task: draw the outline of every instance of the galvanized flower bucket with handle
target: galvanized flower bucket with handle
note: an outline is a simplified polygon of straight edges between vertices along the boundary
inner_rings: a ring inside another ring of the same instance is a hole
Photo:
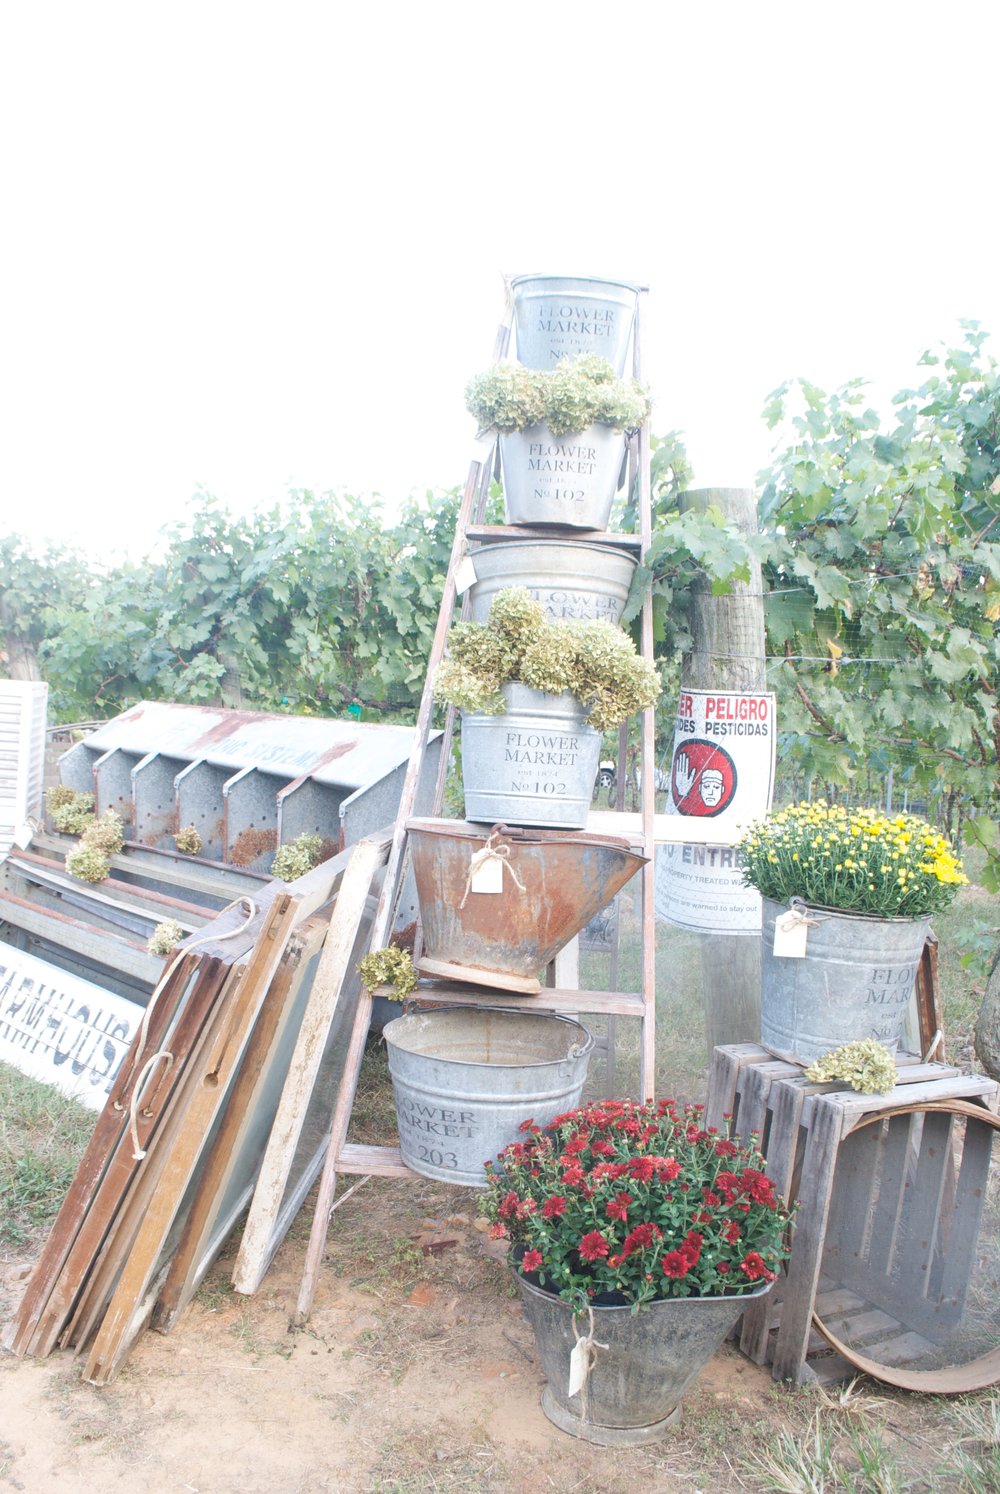
[[[895,1054],[903,1030],[928,929],[929,919],[883,918],[802,905],[806,925],[806,951],[804,956],[775,955],[775,921],[789,911],[788,906],[763,898],[762,943],[761,1043],[778,1057],[807,1064],[849,1041],[875,1038]]]
[[[518,275],[511,282],[518,360],[527,367],[551,370],[561,358],[595,353],[609,361],[619,378],[623,373],[637,308],[639,286],[631,283],[592,278],[546,275]]]
[[[608,1446],[637,1445],[658,1440],[679,1418],[684,1392],[720,1346],[741,1314],[770,1288],[770,1283],[743,1295],[658,1299],[633,1312],[631,1306],[596,1306],[576,1317],[570,1303],[517,1275],[526,1315],[532,1327],[547,1382],[540,1398],[543,1412],[557,1427],[587,1441]],[[570,1395],[570,1359],[578,1341],[591,1336],[590,1368],[582,1388]]]
[[[625,435],[611,426],[597,423],[582,431],[555,436],[545,424],[530,425],[523,430],[500,434],[500,443],[506,516],[508,524],[555,526],[601,531],[605,530],[622,473],[625,451]]]

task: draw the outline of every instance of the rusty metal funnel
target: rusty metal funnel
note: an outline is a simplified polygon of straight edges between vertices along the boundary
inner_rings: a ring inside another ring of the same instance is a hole
[[[422,974],[475,983],[524,994],[540,992],[540,972],[641,867],[646,859],[633,851],[626,839],[581,833],[496,826],[492,832],[464,821],[414,818],[407,825],[423,929],[424,953],[418,964]]]

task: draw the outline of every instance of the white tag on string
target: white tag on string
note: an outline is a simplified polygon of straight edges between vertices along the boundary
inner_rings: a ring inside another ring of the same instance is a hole
[[[590,1349],[591,1341],[589,1337],[578,1339],[570,1355],[568,1391],[568,1396],[572,1397],[580,1392],[586,1384],[590,1365]]]
[[[808,930],[808,919],[796,908],[792,908],[776,917],[773,950],[774,957],[804,958],[806,953]]]
[[[466,553],[456,568],[455,577],[456,592],[459,596],[477,581],[477,575],[472,557]]]
[[[491,429],[475,437],[473,444],[473,455],[472,460],[485,464],[491,462],[497,439],[496,432]]]
[[[470,890],[476,893],[499,894],[503,892],[503,861],[495,856],[489,856],[481,861],[472,873],[470,885]]]

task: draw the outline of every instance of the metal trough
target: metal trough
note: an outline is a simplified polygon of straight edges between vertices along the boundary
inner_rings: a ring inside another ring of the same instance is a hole
[[[61,781],[78,790],[95,792],[98,813],[115,808],[129,828],[129,838],[140,845],[172,848],[175,831],[192,823],[202,837],[205,857],[261,870],[269,867],[275,848],[303,833],[318,834],[332,842],[331,851],[351,844],[393,820],[414,739],[413,728],[398,725],[261,713],[146,701],[106,723],[64,753],[58,762]],[[425,812],[430,806],[442,738],[435,732],[428,744],[416,803]]]
[[[623,838],[498,826],[491,832],[463,821],[413,819],[407,823],[423,929],[424,953],[418,967],[426,975],[471,982],[528,995],[540,991],[539,973],[646,862]],[[492,878],[496,891],[479,890],[485,880]]]

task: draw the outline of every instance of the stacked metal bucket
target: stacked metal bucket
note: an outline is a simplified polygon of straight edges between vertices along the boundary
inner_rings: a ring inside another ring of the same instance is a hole
[[[503,686],[507,709],[500,717],[462,713],[462,755],[466,821],[412,820],[407,827],[418,891],[424,946],[418,969],[425,976],[457,982],[525,996],[540,992],[539,973],[644,863],[625,840],[585,834],[602,741],[572,695],[548,696],[517,683]],[[479,1007],[415,1013],[386,1026],[404,1161],[426,1175],[470,1183],[482,1182],[482,1161],[509,1141],[527,1116],[540,1125],[579,1103],[593,1041],[585,1028],[562,1017]],[[536,534],[485,541],[472,553],[471,619],[485,624],[496,593],[521,586],[543,605],[549,621],[621,620],[637,561],[627,547],[596,542],[585,533],[605,530],[623,466],[625,437],[605,426],[558,440],[540,425],[500,440],[507,520]],[[523,275],[512,282],[518,360],[528,367],[550,369],[563,357],[597,352],[623,375],[635,318],[639,287],[617,282]]]
[[[550,622],[602,619],[617,626],[625,608],[637,561],[626,548],[581,537],[581,532],[605,531],[623,466],[625,436],[596,423],[582,432],[555,440],[543,424],[500,438],[507,522],[536,531],[537,537],[484,544],[470,556],[477,577],[471,589],[471,620],[485,624],[494,595],[507,587],[523,587],[543,605]],[[502,687],[507,707],[502,717],[462,713],[462,750],[466,816],[476,822],[577,829],[585,827],[601,756],[601,734],[588,725],[585,711],[571,695],[546,696],[517,682]],[[528,367],[551,371],[562,357],[596,353],[606,358],[619,378],[623,375],[636,313],[638,287],[626,283],[523,275],[511,281],[518,360]],[[596,464],[580,456],[580,449],[607,451],[609,441],[613,456]],[[558,473],[531,471],[532,461],[560,469]],[[534,458],[531,452],[551,449],[555,456]],[[576,497],[566,501],[568,476]]]

